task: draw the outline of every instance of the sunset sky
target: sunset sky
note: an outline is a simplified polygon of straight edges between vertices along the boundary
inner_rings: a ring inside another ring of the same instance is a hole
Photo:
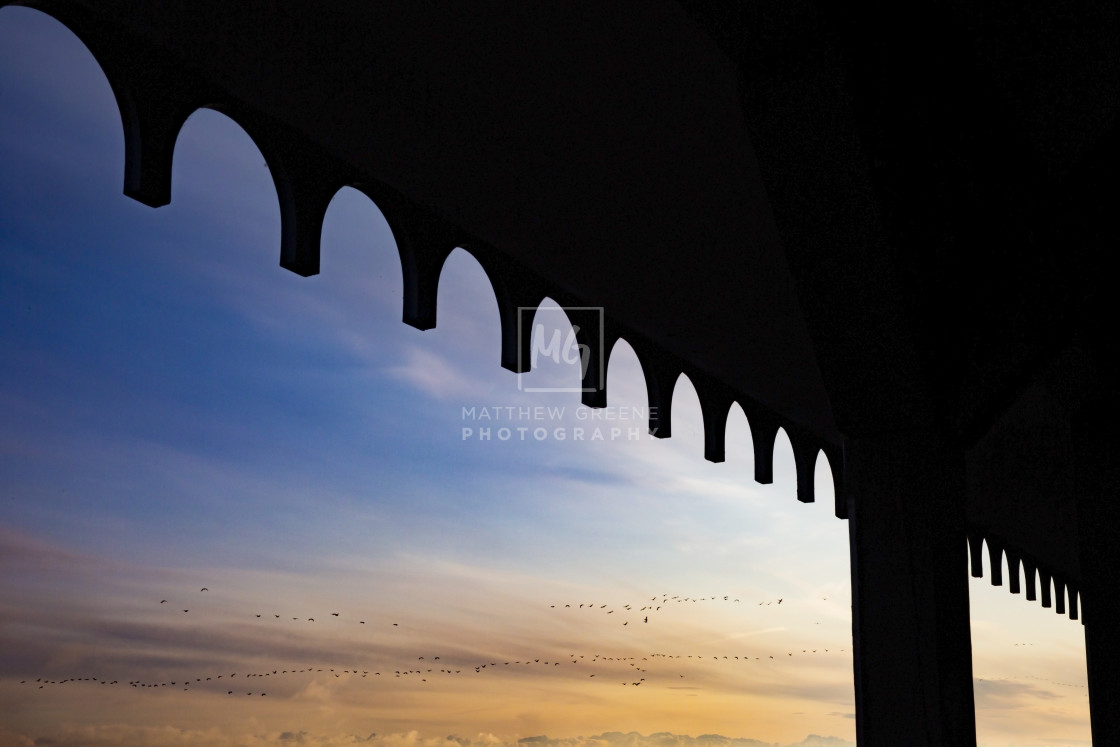
[[[265,161],[245,132],[224,116],[204,109],[190,118],[177,141],[172,204],[154,211],[121,195],[122,125],[107,82],[83,44],[53,19],[22,7],[0,9],[0,723],[0,745],[230,745],[257,744],[498,745],[532,737],[550,745],[720,745],[707,735],[772,744],[854,744],[847,524],[832,517],[832,483],[821,455],[815,505],[797,503],[789,442],[780,434],[773,486],[753,483],[749,429],[741,410],[731,412],[726,464],[704,462],[699,402],[686,378],[676,386],[671,440],[646,436],[644,380],[634,353],[621,342],[608,360],[608,412],[579,407],[578,393],[526,391],[578,385],[577,366],[548,361],[522,378],[500,368],[496,303],[485,275],[470,255],[457,249],[442,272],[438,328],[423,333],[401,324],[401,273],[392,236],[375,205],[354,190],[341,190],[327,210],[320,276],[304,279],[279,268],[279,210]],[[1069,745],[1090,743],[1082,626],[989,585],[987,578],[971,582],[978,732],[985,745]],[[552,305],[540,318],[550,325],[562,316]]]

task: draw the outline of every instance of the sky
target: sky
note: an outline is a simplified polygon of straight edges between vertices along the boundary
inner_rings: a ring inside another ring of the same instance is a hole
[[[847,525],[833,516],[831,480],[822,454],[817,471],[817,504],[798,504],[789,441],[779,434],[773,486],[753,483],[749,427],[737,407],[729,419],[726,464],[704,462],[700,408],[687,378],[676,386],[671,440],[647,436],[644,386],[638,359],[623,341],[610,352],[607,411],[583,409],[577,393],[533,391],[578,387],[578,365],[546,357],[522,377],[500,369],[497,306],[484,272],[467,252],[456,249],[442,272],[437,329],[420,332],[401,323],[401,275],[393,238],[376,205],[352,189],[337,193],[322,229],[322,275],[304,279],[279,268],[279,210],[264,158],[238,124],[211,110],[195,112],[177,140],[171,205],[153,210],[122,196],[123,138],[110,88],[89,52],[63,26],[33,9],[2,8],[0,26],[0,745],[371,745],[395,746],[552,745],[842,745],[855,743]],[[984,580],[970,580],[978,736],[988,746],[1089,744],[1082,627]],[[560,308],[546,301],[536,318],[546,337],[569,332]]]

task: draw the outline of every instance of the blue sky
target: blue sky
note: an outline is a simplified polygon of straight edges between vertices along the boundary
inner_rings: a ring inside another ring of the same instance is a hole
[[[375,205],[352,189],[339,192],[326,215],[321,276],[302,279],[278,267],[279,213],[264,158],[235,122],[204,110],[189,119],[176,146],[172,204],[154,211],[120,195],[123,147],[118,113],[107,84],[83,46],[58,24],[33,10],[0,9],[0,566],[0,737],[79,743],[335,743],[443,744],[447,733],[488,745],[546,733],[555,740],[609,732],[714,734],[798,744],[811,733],[853,740],[846,524],[833,518],[827,466],[818,465],[818,504],[797,504],[789,444],[780,436],[773,487],[752,483],[749,430],[740,411],[730,418],[726,465],[703,462],[699,405],[686,379],[676,387],[673,439],[609,437],[609,427],[644,428],[642,420],[591,421],[574,394],[521,392],[518,377],[499,368],[497,308],[484,273],[467,253],[455,251],[441,277],[438,328],[422,333],[401,324],[400,268],[390,233]],[[981,735],[993,743],[1071,744],[1088,739],[1080,627],[974,580],[974,639]],[[268,700],[234,704],[213,681],[190,692],[107,691],[73,682],[31,691],[26,679],[65,680],[96,668],[121,680],[176,681],[229,668],[267,672],[278,659],[329,671],[277,676]],[[390,685],[330,675],[330,668],[398,671],[436,653],[474,675],[475,661],[552,657],[559,669],[448,680],[438,688],[396,676]],[[512,423],[563,433],[564,439],[498,441],[463,436],[466,408],[563,407],[563,419]],[[610,357],[608,394],[619,415],[646,407],[641,370],[623,343]],[[624,657],[657,652],[698,657],[691,663],[653,659],[643,690],[613,682]],[[546,363],[520,383],[575,383],[574,367]],[[591,678],[573,672],[607,650],[618,653]],[[637,607],[659,595],[691,598],[662,605],[652,620]],[[757,657],[750,672],[709,657]]]

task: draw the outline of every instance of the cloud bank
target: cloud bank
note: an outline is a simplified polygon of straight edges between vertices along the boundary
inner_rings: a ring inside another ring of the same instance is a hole
[[[384,734],[371,733],[367,735],[345,734],[325,735],[302,731],[287,731],[262,734],[237,734],[223,733],[217,729],[201,730],[178,729],[170,726],[152,727],[116,725],[65,727],[57,734],[35,738],[0,729],[0,735],[8,744],[50,747],[176,747],[188,745],[200,747],[263,746],[339,747],[346,745],[363,745],[367,747],[854,747],[855,743],[835,737],[810,735],[800,742],[791,743],[765,742],[747,738],[734,738],[716,734],[692,736],[663,732],[645,735],[635,732],[607,732],[587,737],[551,738],[543,735],[522,738],[483,733],[470,737],[451,735],[440,737],[422,736],[418,731]]]

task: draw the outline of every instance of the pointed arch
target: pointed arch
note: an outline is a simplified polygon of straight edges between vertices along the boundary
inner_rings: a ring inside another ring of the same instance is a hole
[[[705,434],[704,425],[704,414],[700,398],[695,385],[687,373],[682,371],[678,374],[673,382],[671,405],[676,427],[676,437],[681,437],[681,430],[683,426],[686,441],[696,439],[700,441],[702,448]]]
[[[321,244],[327,245],[350,244],[361,246],[362,252],[370,254],[374,276],[353,278],[354,282],[374,287],[374,303],[388,303],[400,298],[403,292],[403,278],[395,239],[383,211],[367,194],[358,189],[347,186],[338,189],[329,202],[324,214]],[[339,274],[350,275],[350,268],[340,268]]]
[[[1002,586],[1003,548],[1003,544],[989,535],[986,539],[989,561],[988,565],[990,574],[991,586]]]
[[[498,352],[501,342],[500,334],[495,336],[494,315],[501,316],[501,305],[496,296],[492,279],[475,255],[467,248],[459,246],[452,249],[441,264],[440,273],[437,279],[437,292],[445,305],[449,304],[457,311],[445,320],[445,329],[459,346],[475,350],[482,349],[484,355]]]
[[[814,495],[821,498],[822,502],[830,500],[835,503],[837,494],[834,468],[826,451],[821,449],[816,458],[813,478],[814,482]]]
[[[566,309],[549,296],[545,296],[535,306],[530,315],[524,306],[519,314],[523,317],[517,322],[520,326],[519,335],[528,329],[527,340],[529,355],[528,366],[524,373],[533,377],[525,379],[527,389],[544,392],[571,392],[581,387],[582,377],[578,369],[587,363],[587,352],[576,330],[577,324]],[[553,362],[551,366],[541,360],[542,355]],[[576,376],[574,382],[568,375]],[[571,371],[574,364],[577,371]]]
[[[730,406],[726,417],[725,434],[726,448],[736,455],[742,454],[746,458],[753,462],[752,446],[753,442],[749,421],[744,410],[738,401],[733,401]]]
[[[646,375],[636,351],[625,338],[620,336],[610,346],[606,363],[607,388],[610,404],[643,412],[648,419],[648,392],[646,386]]]
[[[786,428],[779,426],[775,433],[772,450],[772,466],[774,479],[773,484],[780,486],[788,486],[792,480],[794,489],[796,488],[798,473],[796,455],[792,441]]]

